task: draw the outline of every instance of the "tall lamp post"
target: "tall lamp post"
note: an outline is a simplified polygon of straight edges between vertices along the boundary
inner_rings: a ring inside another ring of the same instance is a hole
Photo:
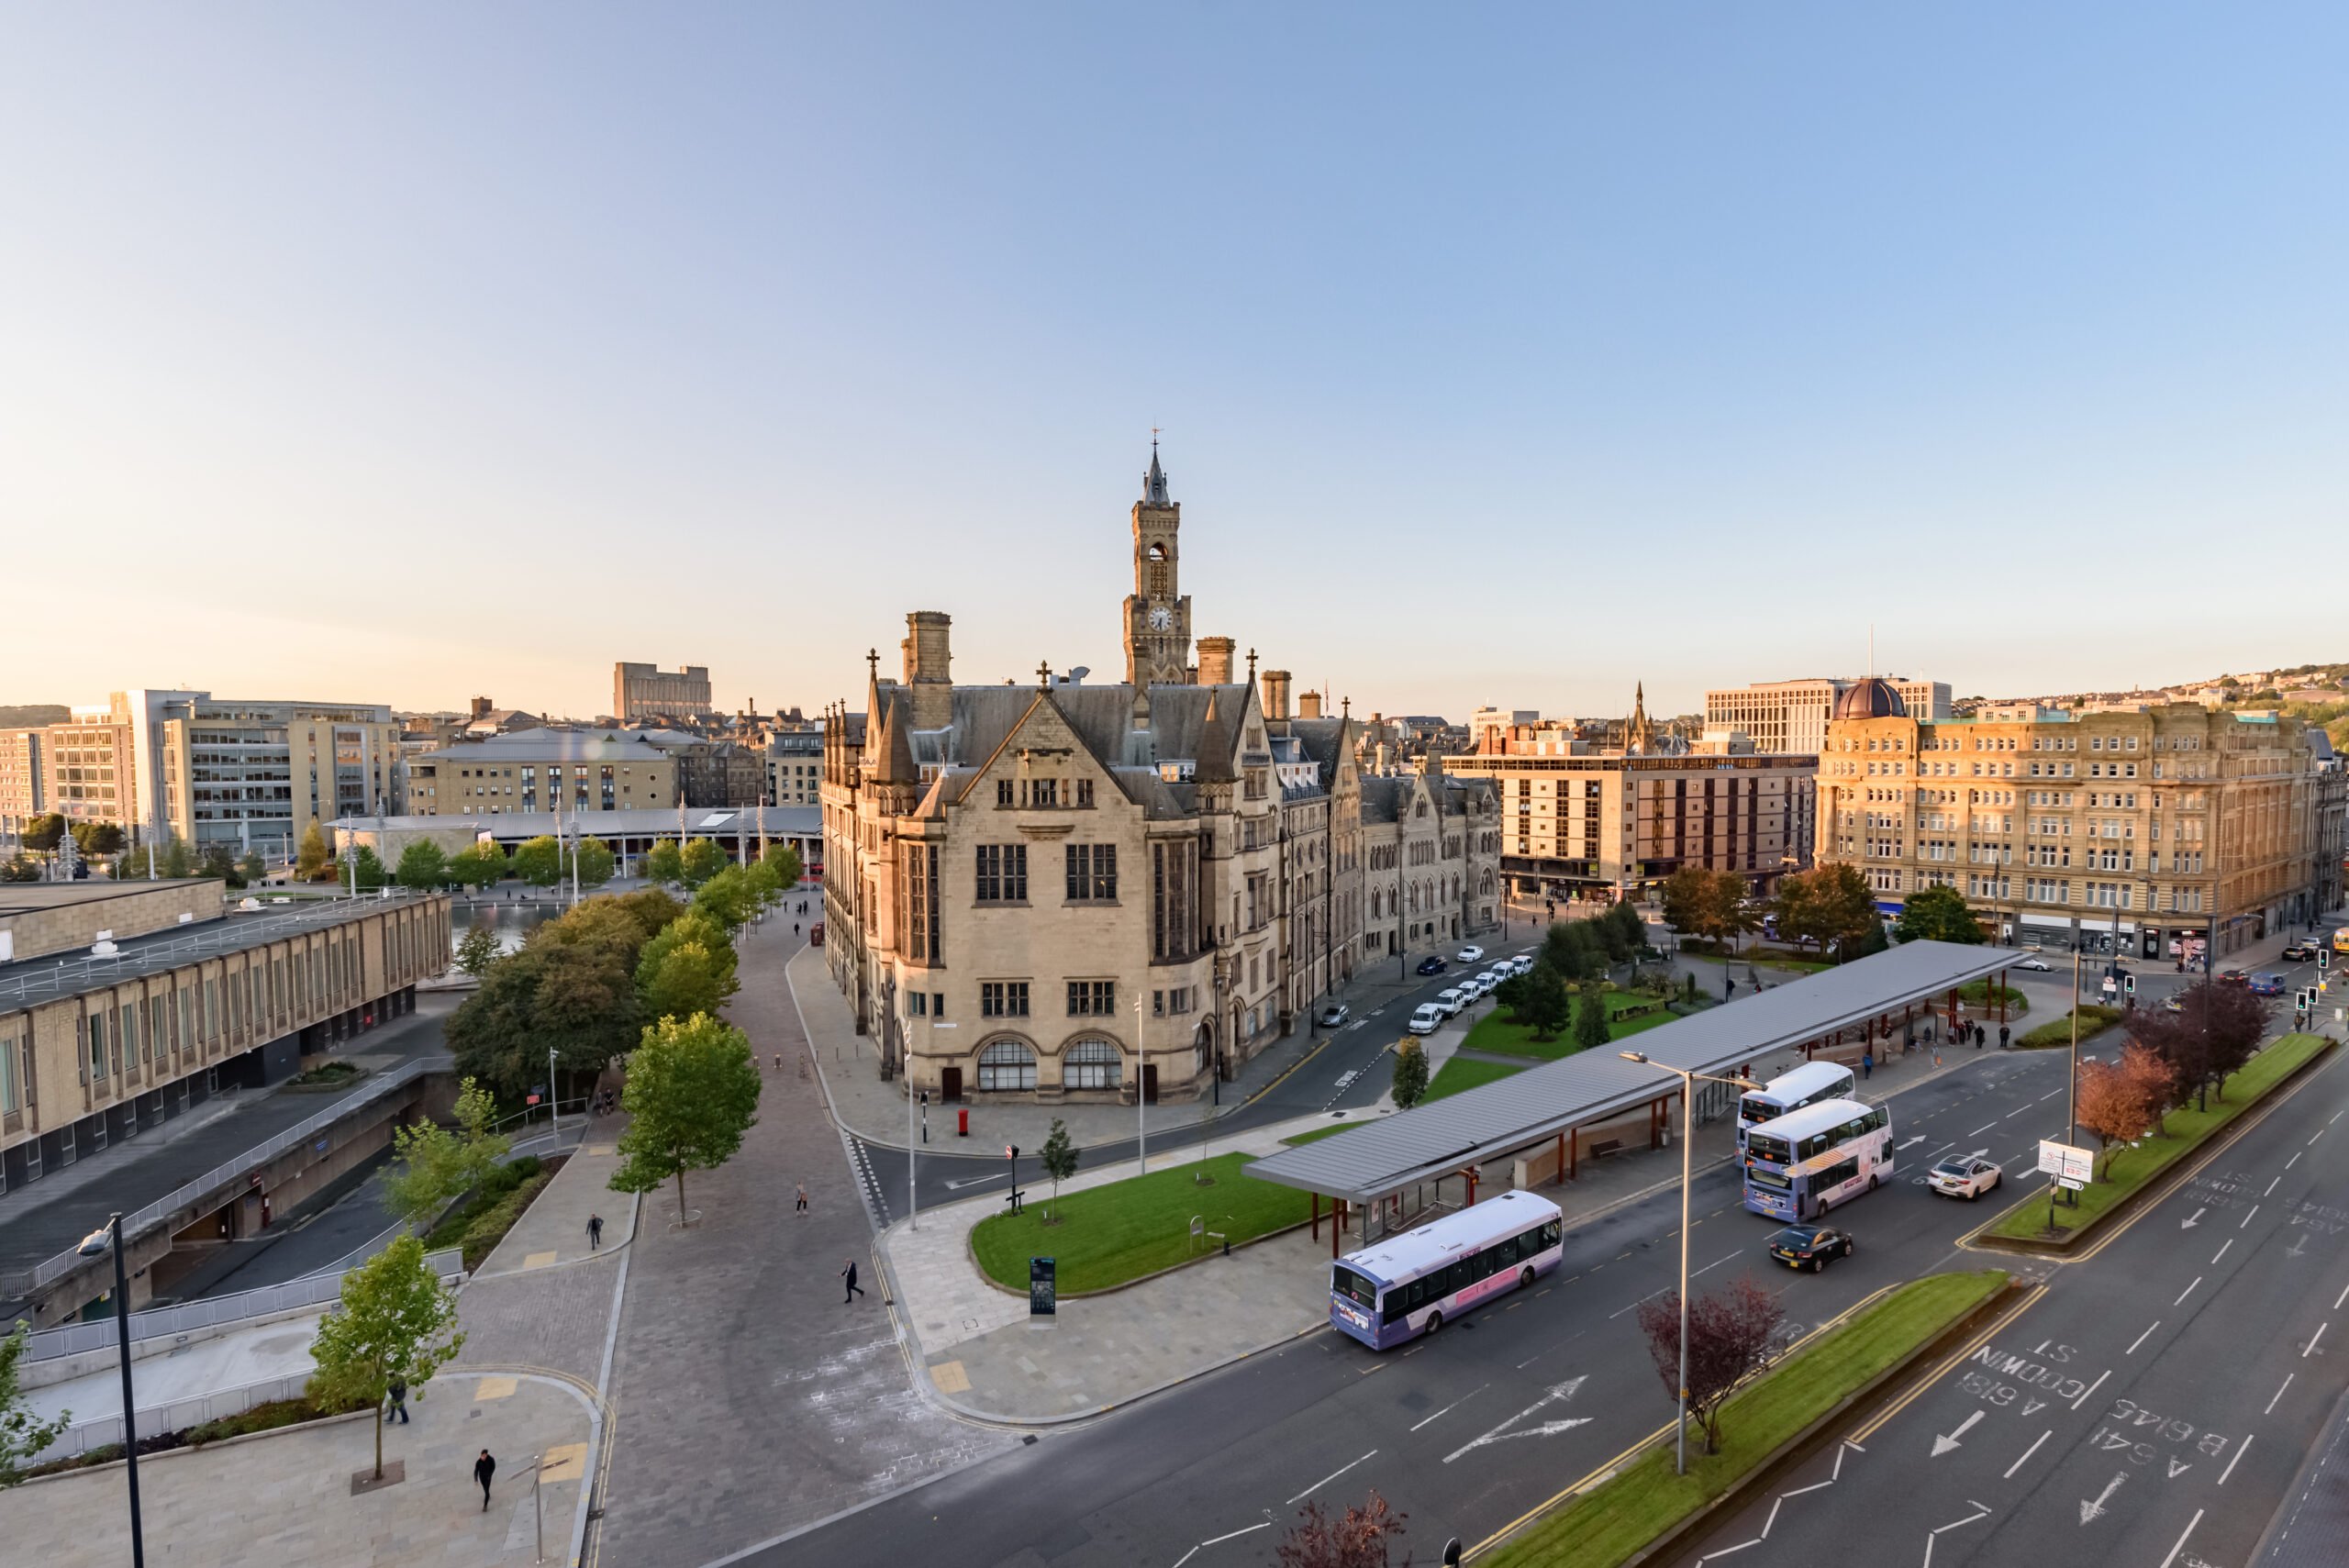
[[[1693,1120],[1693,1082],[1700,1081],[1730,1084],[1744,1089],[1744,1081],[1698,1073],[1653,1062],[1645,1053],[1628,1051],[1618,1052],[1623,1059],[1675,1074],[1683,1080],[1683,1162],[1680,1240],[1679,1312],[1679,1366],[1677,1387],[1679,1409],[1676,1447],[1676,1473],[1685,1474],[1687,1402],[1687,1331],[1688,1236],[1690,1217],[1691,1134]]]
[[[134,1568],[143,1568],[143,1538],[137,1467],[137,1445],[127,1281],[121,1235],[121,1214],[111,1214],[107,1226],[89,1234],[76,1250],[83,1257],[96,1257],[112,1246],[116,1280],[115,1303],[118,1331],[118,1355],[121,1377],[124,1437]]]

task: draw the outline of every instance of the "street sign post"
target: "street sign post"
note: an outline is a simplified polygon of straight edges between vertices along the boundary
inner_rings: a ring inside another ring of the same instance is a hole
[[[2084,1184],[2090,1179],[2094,1159],[2093,1151],[2051,1140],[2043,1140],[2039,1145],[2039,1158],[2037,1169],[2040,1173],[2051,1174],[2068,1184]]]

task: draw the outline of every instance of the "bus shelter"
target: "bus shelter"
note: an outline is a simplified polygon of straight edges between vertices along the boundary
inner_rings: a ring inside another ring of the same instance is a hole
[[[1732,1112],[1739,1091],[1730,1085],[1702,1084],[1695,1105],[1673,1106],[1686,1092],[1677,1075],[1596,1050],[1526,1069],[1502,1080],[1252,1162],[1247,1174],[1312,1193],[1317,1231],[1322,1197],[1330,1200],[1332,1257],[1350,1226],[1362,1244],[1415,1221],[1419,1205],[1405,1198],[1457,1178],[1473,1204],[1478,1167],[1508,1156],[1526,1156],[1536,1184],[1573,1180],[1584,1153],[1609,1151],[1614,1140],[1589,1145],[1590,1129],[1639,1131],[1642,1112],[1649,1148],[1667,1140],[1676,1107],[1680,1130]],[[1639,1034],[1636,1048],[1658,1064],[1720,1077],[1752,1077],[1754,1065],[1773,1057],[1856,1061],[1868,1050],[1880,1060],[1898,1054],[1924,1026],[1946,1039],[1976,1022],[1959,999],[1960,987],[2003,973],[2019,956],[2009,949],[1919,940],[1749,995]]]

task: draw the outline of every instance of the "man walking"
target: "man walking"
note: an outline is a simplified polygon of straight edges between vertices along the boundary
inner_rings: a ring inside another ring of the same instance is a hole
[[[844,1298],[843,1305],[851,1305],[855,1296],[864,1294],[858,1284],[858,1271],[856,1262],[852,1258],[845,1261],[841,1275],[845,1281],[848,1294]]]
[[[604,1223],[599,1214],[591,1213],[586,1224],[586,1231],[591,1243],[591,1252],[600,1249],[600,1240]]]
[[[796,1212],[804,1217],[808,1213],[807,1197],[804,1182],[799,1182],[796,1186]]]
[[[1864,1081],[1871,1077],[1874,1062],[1872,1051],[1864,1051],[1862,1062]]]
[[[481,1487],[484,1495],[483,1511],[486,1512],[490,1502],[492,1480],[496,1467],[495,1462],[486,1448],[481,1451],[473,1468],[473,1476]]]
[[[386,1425],[393,1424],[395,1419],[403,1424],[409,1424],[409,1417],[405,1407],[406,1386],[404,1379],[395,1376],[391,1382],[387,1389],[389,1404],[384,1421]]]

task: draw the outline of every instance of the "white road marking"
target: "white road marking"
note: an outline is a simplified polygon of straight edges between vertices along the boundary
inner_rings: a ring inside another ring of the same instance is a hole
[[[2164,1560],[2161,1568],[2170,1568],[2194,1529],[2199,1524],[2204,1511],[2199,1507],[2195,1515]]]
[[[2340,1296],[2336,1298],[2335,1310],[2340,1310],[2344,1302],[2349,1302],[2349,1286],[2345,1286],[2343,1291]]]
[[[1586,1378],[1577,1377],[1550,1388],[1543,1397],[1446,1456],[1443,1462],[1449,1464],[1471,1451],[1489,1443],[1526,1437],[1547,1437],[1590,1423],[1591,1418],[1575,1418],[1549,1422],[1514,1431],[1508,1429],[1555,1401],[1571,1398]]]
[[[2181,1229],[2190,1229],[2198,1225],[2203,1214],[2207,1212],[2207,1206],[2198,1207],[2194,1214],[2190,1216],[2181,1222]]]
[[[1375,1449],[1286,1501],[1284,1507],[1292,1506],[1320,1487],[1328,1484],[1374,1456],[1378,1451]]]
[[[2203,1276],[2198,1276],[2182,1293],[2174,1303],[2174,1307],[2181,1305],[2184,1300],[2201,1283]]]
[[[2026,1106],[2009,1113],[2003,1119],[2011,1119],[2015,1117],[2027,1113],[2032,1107]]]
[[[2134,1351],[2141,1346],[2146,1338],[2160,1326],[2160,1320],[2156,1320],[2143,1332],[2123,1354],[2133,1354]]]
[[[2280,1184],[2280,1174],[2277,1177],[2272,1179],[2269,1187],[2264,1191],[2263,1197],[2272,1195],[2277,1185]]]
[[[2244,1220],[2239,1224],[2239,1229],[2246,1228],[2251,1219],[2255,1214],[2260,1205],[2254,1204],[2250,1212],[2246,1214]]]
[[[2232,1238],[2227,1242],[2223,1243],[2218,1253],[2214,1255],[2211,1262],[2214,1266],[2223,1256],[2225,1251],[2232,1246]]]
[[[1796,1496],[1828,1486],[1834,1483],[1831,1481],[1813,1484],[1805,1487],[1795,1489],[1782,1495],[1782,1498]]]
[[[2297,1151],[2288,1162],[2286,1169],[2288,1172],[2298,1160],[2305,1151]]]
[[[2052,1434],[2052,1428],[2043,1433],[2019,1459],[2004,1473],[2004,1479],[2011,1479],[2028,1460],[2034,1454]]]
[[[2084,1499],[2080,1502],[2080,1523],[2084,1526],[2103,1516],[2107,1511],[2104,1506],[2127,1479],[2126,1472],[2117,1473],[2094,1501]]]
[[[1469,1395],[1464,1396],[1407,1429],[1415,1432],[1457,1407],[1486,1388],[1490,1387],[1488,1384],[1471,1391]]]
[[[1981,1127],[1975,1129],[1965,1136],[1970,1138],[1996,1125],[1995,1121],[1989,1124],[1985,1124]]]
[[[1948,1149],[1954,1147],[1954,1142],[1945,1143],[1935,1150],[1929,1152],[1924,1158],[1933,1158]]]
[[[2288,1375],[2262,1414],[2271,1414],[2297,1373]]]
[[[1988,1516],[1989,1510],[1982,1505],[1968,1500],[1977,1511],[1948,1525],[1939,1527],[1929,1533],[1923,1568],[1931,1568],[1933,1542],[1939,1534],[1971,1523]]]
[[[1935,1434],[1932,1453],[1936,1458],[1963,1446],[1959,1440],[1966,1431],[1984,1418],[1987,1412],[1978,1408],[1952,1432],[1946,1435]]]
[[[2220,1478],[2219,1485],[2223,1485],[2231,1475],[2233,1469],[2253,1440],[2253,1435],[2247,1435],[2237,1448],[2236,1451]]]
[[[1919,1134],[1902,1141],[1897,1146],[1897,1150],[1904,1150],[1925,1140],[1925,1135]]]
[[[1699,1559],[1699,1562],[1709,1562],[1718,1558],[1728,1556],[1753,1545],[1761,1543],[1762,1538],[1757,1537],[1734,1546],[1721,1550]]]
[[[1732,1253],[1694,1272],[1691,1275],[1692,1279],[1703,1273],[1708,1272],[1739,1257],[1742,1253]]]
[[[2308,1346],[2301,1353],[2301,1359],[2305,1359],[2312,1353],[2325,1330],[2329,1328],[2329,1322],[2321,1326],[2316,1334],[2312,1338]]]
[[[1672,1286],[1665,1286],[1653,1291],[1609,1315],[1610,1321],[1635,1308],[1645,1301],[1665,1293]]]
[[[2323,1129],[2320,1129],[2307,1142],[2311,1146],[2315,1140],[2322,1135]]]
[[[2075,1402],[2074,1407],[2076,1411],[2081,1408],[2087,1397],[2094,1393],[2110,1375],[2109,1370],[2101,1373],[2096,1383],[2091,1385]]]
[[[2066,1093],[2065,1089],[2059,1089],[2041,1097],[2041,1103]]]
[[[1831,1473],[1831,1480],[1840,1479],[1840,1468],[1843,1459],[1844,1449],[1849,1448],[1865,1453],[1865,1451],[1847,1439],[1837,1450],[1834,1463]]]
[[[1217,1544],[1263,1529],[1271,1528],[1272,1521],[1268,1519],[1220,1537],[1198,1543],[1175,1562],[1174,1568],[1180,1568],[1207,1545]]]

